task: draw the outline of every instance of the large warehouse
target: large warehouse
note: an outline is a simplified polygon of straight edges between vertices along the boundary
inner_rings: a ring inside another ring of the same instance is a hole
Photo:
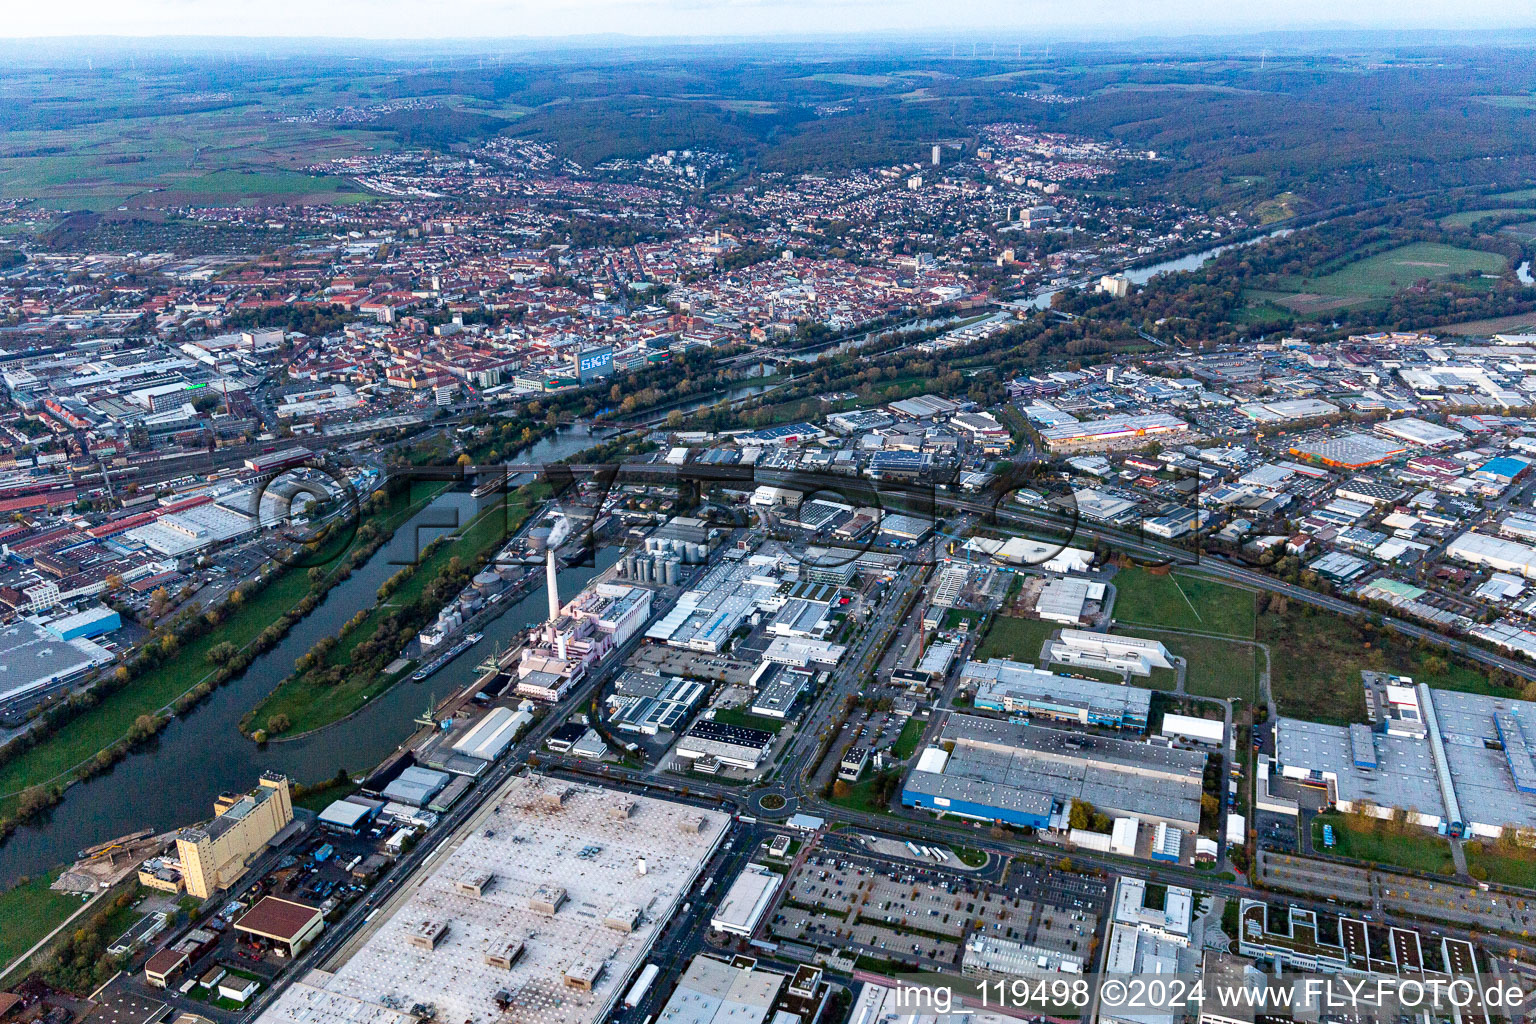
[[[115,657],[110,651],[80,635],[62,641],[56,633],[24,617],[0,628],[0,704],[29,693],[76,679],[95,667],[111,663]]]
[[[1058,675],[1027,664],[1001,658],[993,658],[986,661],[968,661],[961,671],[960,686],[976,688],[973,704],[979,709],[1145,732],[1150,711],[1151,691],[1141,688]]]
[[[1163,747],[1109,737],[963,715],[950,716],[937,745],[926,750],[904,784],[901,800],[905,806],[1016,825],[1043,828],[1075,799],[1086,801],[1108,815],[1133,817],[1153,824],[1164,822],[1189,832],[1198,830],[1203,776],[1208,756],[1201,752]]]
[[[1377,732],[1367,725],[1333,726],[1281,718],[1276,728],[1276,766],[1283,777],[1327,788],[1331,802],[1347,812],[1363,801],[1384,817],[1401,808],[1424,827],[1437,828],[1443,823],[1453,835],[1498,836],[1506,825],[1536,826],[1536,703],[1435,689],[1401,680],[1389,688],[1391,706],[1380,715],[1386,730]]]
[[[1514,541],[1469,531],[1454,539],[1446,548],[1446,556],[1477,566],[1485,566],[1496,571],[1517,573],[1528,578],[1536,577],[1536,548]]]
[[[496,1021],[500,1024],[592,1024],[605,1018],[726,832],[727,814],[534,775],[513,776],[412,879],[408,897],[370,926],[361,944],[334,971],[312,970],[292,984],[261,1017],[262,1024],[413,1024],[412,1006],[431,1004],[442,1021]]]
[[[1067,422],[1041,428],[1039,433],[1048,448],[1055,450],[1101,445],[1187,430],[1189,426],[1184,421],[1165,413],[1145,413],[1141,414],[1118,414],[1095,420]]]

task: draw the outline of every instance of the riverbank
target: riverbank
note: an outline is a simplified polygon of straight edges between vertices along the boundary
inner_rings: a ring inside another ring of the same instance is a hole
[[[281,733],[308,734],[347,718],[402,680],[405,670],[387,674],[380,663],[387,664],[421,624],[416,619],[430,619],[442,602],[429,599],[428,590],[447,572],[472,575],[510,537],[517,532],[548,496],[548,485],[537,483],[524,486],[487,506],[456,532],[433,542],[430,552],[377,604],[365,611],[355,627],[348,629],[334,645],[321,641],[326,648],[314,663],[286,678],[246,715],[240,730],[251,739],[277,738]],[[385,630],[386,656],[376,649],[381,630]],[[405,632],[398,627],[414,623],[414,627]],[[446,589],[456,595],[457,584]]]
[[[173,633],[160,640],[159,661],[103,696],[88,694],[74,698],[86,704],[50,734],[0,765],[0,813],[10,827],[0,830],[0,840],[17,823],[42,811],[70,784],[106,770],[141,743],[149,741],[174,713],[185,713],[221,685],[239,676],[254,656],[278,643],[292,626],[316,608],[330,588],[352,572],[359,552],[383,545],[396,529],[447,486],[441,483],[415,502],[406,491],[386,494],[357,530],[334,541],[340,551],[319,553],[327,567],[315,576],[311,568],[290,565],[270,568],[264,584],[253,591],[238,588],[224,605],[204,613],[209,627],[182,643]]]

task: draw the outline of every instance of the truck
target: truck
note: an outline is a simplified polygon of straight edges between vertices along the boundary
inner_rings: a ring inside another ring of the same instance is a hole
[[[626,994],[623,1001],[626,1008],[632,1009],[642,1002],[659,973],[659,967],[653,963],[645,966]]]

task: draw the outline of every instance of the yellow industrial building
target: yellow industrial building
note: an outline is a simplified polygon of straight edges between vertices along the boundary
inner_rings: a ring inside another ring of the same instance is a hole
[[[215,804],[215,817],[208,823],[183,829],[177,834],[177,851],[187,894],[204,899],[238,881],[251,861],[293,818],[289,778],[279,773],[264,772],[254,792],[240,796],[222,795]]]

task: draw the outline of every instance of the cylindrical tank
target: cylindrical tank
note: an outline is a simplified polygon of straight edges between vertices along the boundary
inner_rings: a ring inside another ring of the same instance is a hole
[[[707,561],[708,553],[708,547],[707,543],[697,542],[691,545],[694,563],[701,564]]]
[[[485,593],[491,593],[500,588],[500,578],[496,572],[488,568],[475,575],[472,582],[477,589]]]

